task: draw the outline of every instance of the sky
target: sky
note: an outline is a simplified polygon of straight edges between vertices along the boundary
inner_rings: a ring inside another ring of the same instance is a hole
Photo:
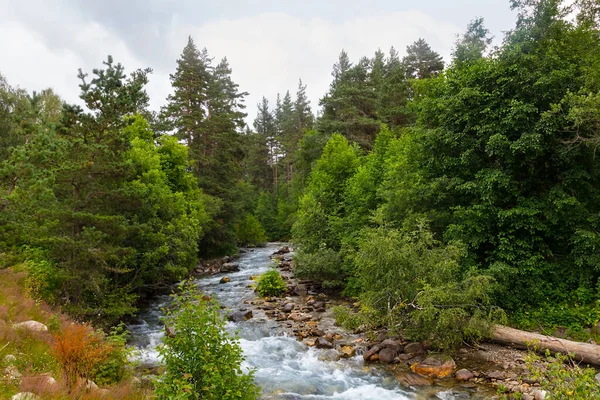
[[[318,110],[318,102],[330,85],[332,66],[343,48],[354,62],[363,56],[371,56],[379,48],[387,52],[392,45],[403,55],[407,46],[422,37],[448,62],[457,36],[463,33],[469,21],[481,16],[498,44],[505,32],[513,27],[517,15],[509,8],[509,0],[293,0],[102,0],[0,0],[0,72],[10,84],[31,91],[52,87],[66,102],[77,103],[79,91],[77,73],[80,67],[85,73],[100,67],[109,53],[129,71],[149,67],[153,69],[147,89],[151,99],[151,109],[159,110],[170,92],[169,74],[174,72],[177,60],[190,35],[200,48],[205,47],[216,62],[226,56],[233,71],[232,76],[242,91],[250,92],[246,99],[249,125],[256,115],[256,105],[264,95],[273,105],[277,94],[289,90],[294,96],[300,78],[306,85],[313,112]]]

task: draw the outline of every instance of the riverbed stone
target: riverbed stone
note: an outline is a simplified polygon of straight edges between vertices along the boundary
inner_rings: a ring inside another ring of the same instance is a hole
[[[337,351],[333,349],[329,349],[329,350],[321,352],[321,354],[319,354],[318,359],[321,361],[332,361],[334,362],[339,360],[340,359],[340,355]]]
[[[474,374],[470,371],[466,369],[460,369],[455,373],[455,377],[457,381],[468,381],[473,378],[474,378]]]
[[[283,308],[282,310],[287,313],[289,313],[293,311],[295,307],[295,304],[293,303],[286,303]]]
[[[224,263],[221,267],[221,272],[238,272],[239,270],[239,265],[238,263],[230,262],[226,262],[228,263]]]
[[[487,378],[489,379],[504,380],[506,377],[505,373],[502,371],[495,370],[493,371],[489,371],[484,373]]]
[[[456,369],[455,361],[451,357],[431,356],[420,362],[411,365],[411,370],[416,373],[432,378],[444,378],[452,374]]]
[[[228,320],[235,322],[241,322],[246,321],[252,318],[253,314],[251,310],[247,310],[245,311],[239,311],[235,312],[228,316]]]
[[[396,354],[397,354],[403,351],[403,346],[393,339],[385,339],[381,344],[381,346],[392,350]]]
[[[402,372],[395,375],[400,384],[406,387],[427,386],[432,385],[432,380],[412,372]]]
[[[388,364],[393,363],[396,353],[393,349],[386,347],[379,352],[379,358],[380,362],[384,364]]]
[[[350,358],[355,356],[356,350],[353,346],[347,345],[345,346],[343,346],[339,349],[340,355],[343,358]]]
[[[301,313],[295,312],[293,313],[291,313],[288,318],[289,319],[295,322],[302,322],[310,320],[312,317],[309,315],[305,313]]]
[[[418,342],[411,342],[413,343],[409,343],[404,347],[404,351],[405,353],[416,354],[423,354],[424,352],[424,348],[422,344]]]
[[[322,349],[329,349],[333,348],[333,343],[332,343],[323,337],[319,337],[316,342],[316,347]]]
[[[374,354],[378,353],[381,348],[379,345],[375,345],[370,348],[370,349],[363,353],[363,359],[366,361],[370,359]]]
[[[226,283],[229,283],[231,281],[230,277],[226,276],[225,276],[218,282],[222,284]]]

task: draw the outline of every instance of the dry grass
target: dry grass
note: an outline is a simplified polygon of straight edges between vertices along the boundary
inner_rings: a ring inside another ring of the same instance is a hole
[[[92,391],[85,389],[85,385],[75,385],[75,389],[71,390],[69,382],[64,379],[60,364],[55,357],[53,351],[57,345],[57,338],[67,339],[72,330],[83,325],[76,324],[65,315],[54,310],[45,303],[33,300],[25,288],[26,273],[8,269],[0,269],[0,399],[9,399],[18,392],[30,392],[35,393],[45,400],[98,399],[112,399],[139,400],[152,398],[152,393],[126,383],[106,388],[101,391]],[[14,330],[13,324],[29,320],[38,321],[48,326],[49,332],[31,332],[24,330]],[[10,364],[14,365],[22,375],[21,380],[11,380],[4,378],[4,371]],[[15,356],[17,361],[9,362],[4,358],[9,354]],[[57,380],[53,385],[47,384],[49,375]]]

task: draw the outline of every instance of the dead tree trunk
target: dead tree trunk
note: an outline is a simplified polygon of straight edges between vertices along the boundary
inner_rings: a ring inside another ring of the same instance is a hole
[[[495,326],[493,333],[492,340],[497,343],[523,349],[535,348],[539,350],[548,350],[553,353],[573,354],[575,359],[589,364],[600,365],[600,346],[593,344],[577,342],[520,330],[502,326]]]

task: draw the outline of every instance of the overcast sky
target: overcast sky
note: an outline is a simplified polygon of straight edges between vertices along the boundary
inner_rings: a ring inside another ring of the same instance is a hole
[[[200,48],[206,47],[216,61],[226,56],[233,70],[233,78],[242,90],[250,93],[246,100],[250,122],[256,114],[256,104],[264,94],[273,103],[278,92],[284,93],[288,89],[294,94],[300,77],[308,87],[308,94],[314,111],[330,83],[332,66],[343,47],[354,61],[364,55],[371,56],[379,47],[386,52],[393,45],[403,55],[407,45],[422,37],[448,61],[456,36],[463,32],[469,21],[476,17],[483,17],[487,26],[498,42],[506,31],[512,28],[516,17],[507,0],[303,0],[211,0],[0,0],[0,72],[12,84],[31,91],[51,87],[67,102],[77,102],[79,92],[77,76],[78,67],[86,71],[97,68],[109,53],[128,70],[150,67],[154,70],[148,89],[153,110],[161,107],[170,91],[169,74],[174,71],[177,59],[190,34]]]

